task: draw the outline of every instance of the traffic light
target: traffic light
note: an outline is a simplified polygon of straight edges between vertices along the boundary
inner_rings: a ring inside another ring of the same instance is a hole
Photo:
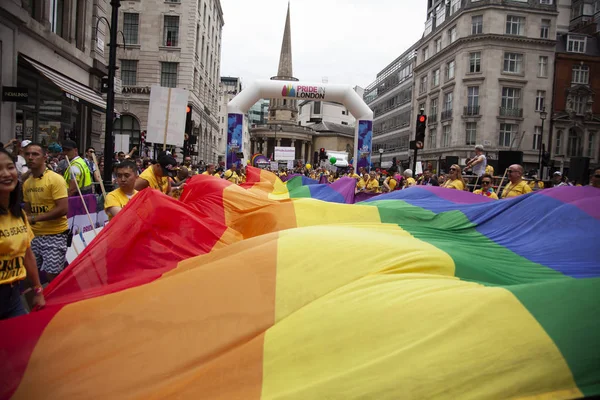
[[[319,160],[326,160],[327,158],[326,151],[325,153],[325,148],[320,148],[319,156]]]
[[[192,111],[193,107],[192,104],[188,104],[186,110],[186,118],[185,133],[190,134],[192,133],[193,126],[192,119]]]
[[[425,135],[427,116],[422,113],[422,110],[421,113],[417,118],[416,131],[415,142],[416,140],[416,148],[419,149],[423,149],[425,140]]]

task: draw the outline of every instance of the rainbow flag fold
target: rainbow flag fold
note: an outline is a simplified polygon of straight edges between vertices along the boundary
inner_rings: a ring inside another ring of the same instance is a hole
[[[248,182],[240,187],[210,176],[193,176],[178,202],[153,190],[142,191],[47,289],[47,308],[22,317],[0,322],[0,398],[31,399],[77,398],[330,399],[516,398],[563,399],[600,395],[600,245],[600,190],[586,186],[550,189],[509,200],[494,201],[468,193],[433,187],[416,187],[379,196],[357,203],[353,179],[342,179],[328,186],[295,177],[284,183],[272,174],[248,167]]]

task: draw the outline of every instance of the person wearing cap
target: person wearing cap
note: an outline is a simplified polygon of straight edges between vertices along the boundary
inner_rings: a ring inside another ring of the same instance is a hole
[[[502,199],[508,198],[515,197],[532,192],[532,190],[523,179],[523,166],[516,164],[509,166],[508,173],[508,178],[511,182],[502,190]]]
[[[569,184],[565,182],[565,181],[561,172],[559,171],[557,171],[553,173],[552,184],[553,182],[553,187],[569,186]]]
[[[79,156],[77,145],[73,140],[65,140],[62,145],[63,153],[68,159],[69,164],[69,168],[64,172],[63,176],[67,184],[69,197],[78,195],[78,186],[82,195],[88,194],[92,194],[92,180],[91,173],[84,159]]]
[[[233,183],[237,185],[239,182],[239,177],[237,173],[237,166],[236,164],[232,164],[232,165],[223,175],[223,179],[224,179]]]
[[[471,168],[474,175],[481,177],[485,173],[487,165],[487,161],[486,157],[483,153],[483,146],[478,144],[475,148],[475,157],[470,160],[466,165],[465,169]]]
[[[149,187],[160,191],[165,194],[169,194],[171,191],[171,187],[169,179],[175,177],[177,162],[173,157],[165,153],[161,153],[158,158],[158,162],[150,166],[140,174],[135,183],[135,190],[140,191]]]

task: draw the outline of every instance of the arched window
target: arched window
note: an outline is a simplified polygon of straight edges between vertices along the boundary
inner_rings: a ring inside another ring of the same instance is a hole
[[[582,137],[581,133],[577,130],[572,127],[569,131],[567,146],[567,156],[572,157],[578,157],[582,156],[583,151],[582,146]]]
[[[129,151],[135,146],[140,147],[140,126],[138,120],[134,117],[130,115],[123,115],[115,121],[113,131],[114,134],[122,134],[129,135]]]

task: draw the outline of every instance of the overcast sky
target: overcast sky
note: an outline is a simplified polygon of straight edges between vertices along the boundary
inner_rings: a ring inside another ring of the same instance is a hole
[[[293,69],[295,77],[305,81],[321,82],[325,76],[329,83],[356,85],[365,87],[375,80],[376,74],[407,49],[421,37],[424,29],[426,0],[291,0],[291,24]],[[245,86],[257,79],[267,79],[276,75],[284,29],[288,0],[221,0],[224,16],[221,71],[222,76],[241,77]]]

